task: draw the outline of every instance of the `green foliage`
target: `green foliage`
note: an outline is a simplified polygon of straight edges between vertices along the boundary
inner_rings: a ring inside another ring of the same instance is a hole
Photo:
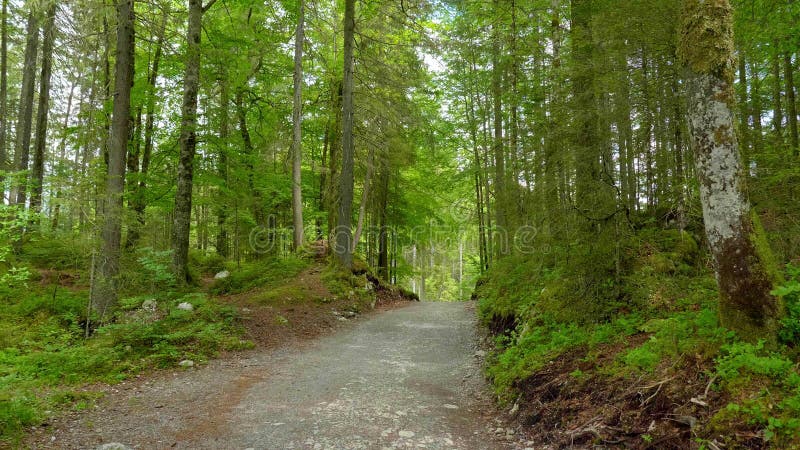
[[[88,300],[86,292],[49,288],[17,289],[0,296],[0,417],[0,442],[11,442],[19,436],[23,428],[41,421],[46,404],[58,408],[70,406],[85,407],[92,399],[69,394],[69,386],[93,382],[116,382],[148,367],[166,367],[184,358],[202,361],[225,349],[243,349],[253,345],[242,340],[237,310],[199,294],[162,294],[157,300],[157,311],[150,312],[139,309],[145,296],[124,299],[115,323],[96,329],[90,339],[85,339],[86,305]],[[177,305],[182,302],[193,303],[193,311],[178,310]]]
[[[189,253],[189,265],[203,274],[215,275],[215,274],[225,270],[226,259],[222,256],[215,252],[206,252],[194,249],[191,249]]]
[[[741,400],[728,404],[727,408],[716,414],[713,421],[719,426],[731,421],[744,420],[748,423],[763,428],[766,440],[773,442],[776,448],[792,448],[799,444],[800,430],[800,372],[795,362],[778,352],[766,350],[763,341],[756,344],[736,342],[722,347],[720,354],[716,361],[716,373],[725,389]]]
[[[786,306],[786,316],[781,320],[782,327],[779,331],[779,338],[785,344],[797,347],[800,343],[800,267],[789,264],[786,269],[787,279],[782,285],[776,287],[772,294],[783,298]]]
[[[292,255],[283,258],[277,257],[262,261],[257,261],[238,267],[229,267],[231,274],[226,278],[215,280],[209,291],[216,295],[231,294],[243,292],[258,286],[275,287],[293,278],[309,265],[309,261]]]

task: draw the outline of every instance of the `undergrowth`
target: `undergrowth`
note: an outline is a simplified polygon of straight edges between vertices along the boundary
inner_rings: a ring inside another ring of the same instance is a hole
[[[786,282],[773,292],[786,302],[788,313],[783,321],[778,348],[741,342],[733,332],[720,327],[717,312],[717,291],[713,274],[704,266],[694,240],[677,240],[674,233],[659,233],[649,230],[637,234],[626,248],[628,269],[618,282],[619,296],[603,306],[605,314],[585,315],[575,306],[592,300],[580,297],[583,291],[558,267],[545,267],[522,256],[514,256],[498,262],[477,287],[480,319],[496,333],[496,351],[490,359],[487,371],[499,398],[506,402],[516,401],[525,382],[548,372],[549,364],[557,359],[577,354],[582,366],[567,370],[577,384],[585,379],[602,380],[627,386],[649,379],[655,381],[679,379],[690,364],[699,364],[711,390],[718,393],[721,403],[709,406],[712,410],[708,421],[693,429],[694,447],[704,447],[712,438],[733,449],[739,446],[737,430],[753,430],[764,445],[776,448],[795,448],[800,446],[800,370],[797,365],[800,354],[800,268],[789,266],[786,271]],[[583,315],[581,320],[570,320],[573,314]],[[654,438],[646,433],[644,440]]]

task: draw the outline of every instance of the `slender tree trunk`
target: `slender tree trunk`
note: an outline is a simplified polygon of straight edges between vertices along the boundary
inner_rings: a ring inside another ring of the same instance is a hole
[[[379,187],[378,204],[379,226],[378,249],[378,275],[386,281],[390,281],[389,266],[389,231],[387,213],[388,206],[389,184],[389,172],[387,167],[383,163],[379,175]]]
[[[304,240],[304,230],[302,194],[302,117],[302,101],[303,69],[302,63],[304,35],[304,18],[305,10],[304,0],[298,0],[298,22],[295,39],[294,60],[294,73],[293,77],[294,87],[293,112],[292,172],[292,180],[293,238],[293,248],[296,252],[302,245]]]
[[[183,97],[178,170],[174,212],[174,220],[172,238],[173,260],[173,270],[179,282],[189,282],[188,257],[191,217],[194,164],[194,159],[196,148],[197,109],[198,101],[200,57],[200,46],[203,10],[201,0],[189,0],[187,35],[187,49],[184,82],[184,93]]]
[[[72,108],[75,89],[77,88],[77,81],[72,83],[68,97],[66,111],[62,127],[62,134],[59,146],[59,158],[57,163],[59,167],[58,174],[61,175],[67,172],[63,169],[66,159],[66,143],[68,135],[68,130],[70,118],[72,112]],[[59,225],[63,194],[63,185],[60,181],[56,192],[51,224],[51,230],[57,230]]]
[[[734,122],[735,98],[733,90],[733,9],[728,0],[705,2],[701,0],[684,0],[683,5],[679,58],[687,70],[687,78],[689,125],[695,157],[706,233],[716,266],[717,279],[720,289],[720,316],[722,325],[738,332],[742,338],[752,341],[763,339],[774,341],[783,309],[780,300],[770,294],[774,279],[774,268],[769,267],[770,251],[757,220],[747,200]]]
[[[798,143],[798,123],[795,87],[793,78],[794,68],[792,60],[792,54],[786,53],[783,58],[787,109],[787,122],[789,129],[789,141],[791,148],[791,152],[794,157],[798,156],[800,149]]]
[[[770,61],[773,81],[772,86],[772,93],[773,111],[772,118],[773,130],[775,134],[776,143],[781,146],[783,142],[782,134],[783,112],[781,101],[782,92],[781,81],[781,67],[776,48],[778,44],[774,41],[772,50],[773,54]]]
[[[11,195],[13,203],[24,206],[26,202],[27,192],[27,173],[29,162],[35,80],[35,70],[37,58],[39,38],[39,27],[38,18],[32,10],[28,18],[26,36],[26,46],[25,50],[22,83],[20,93],[19,112],[16,130],[14,161],[15,170],[19,172]]]
[[[166,27],[169,16],[168,5],[163,14],[153,58],[152,65],[148,78],[146,112],[143,149],[140,166],[138,183],[131,202],[136,221],[129,229],[125,246],[129,249],[135,248],[141,237],[142,230],[145,224],[145,215],[146,203],[145,198],[148,172],[153,149],[155,129],[156,107],[156,86],[165,38]]]
[[[492,85],[494,138],[493,145],[495,164],[494,184],[495,192],[495,209],[497,233],[498,240],[495,249],[498,255],[503,255],[509,252],[510,244],[503,237],[507,231],[508,219],[508,204],[506,188],[505,151],[503,140],[502,107],[502,85],[503,69],[500,62],[501,47],[499,26],[495,24],[492,29]],[[499,0],[493,0],[493,7],[495,21],[499,20]]]
[[[7,58],[8,36],[8,0],[2,0],[2,10],[0,18],[0,204],[5,200],[5,178],[3,174],[8,168],[7,137],[7,107],[8,103],[7,76]]]
[[[102,235],[103,247],[96,273],[93,277],[91,303],[94,310],[99,316],[101,322],[105,320],[107,312],[111,312],[116,305],[120,255],[122,215],[126,154],[130,131],[130,117],[131,89],[133,84],[135,39],[134,30],[134,0],[120,0],[117,6],[118,23],[117,33],[115,75],[115,92],[113,108],[113,118],[108,148],[109,152]]]
[[[750,116],[747,112],[748,110],[748,86],[745,56],[740,49],[738,60],[739,90],[739,113],[738,115],[739,123],[740,147],[745,167],[749,167],[750,147],[751,140],[750,137],[749,120]]]
[[[47,135],[53,50],[55,37],[55,17],[58,3],[52,0],[46,13],[42,51],[42,62],[40,80],[40,87],[36,126],[36,138],[31,177],[31,193],[30,204],[33,211],[39,213],[41,208],[44,177],[44,165]]]
[[[751,71],[752,75],[751,92],[752,103],[750,113],[752,119],[754,130],[752,142],[752,153],[754,157],[760,154],[763,144],[762,104],[761,101],[761,83],[755,63],[751,63]],[[749,173],[749,165],[745,168]]]
[[[229,118],[228,110],[229,98],[227,71],[223,69],[222,79],[220,81],[220,125],[219,134],[220,146],[218,160],[217,172],[222,184],[222,192],[219,194],[217,210],[217,223],[218,227],[215,246],[218,254],[226,258],[228,257],[227,209],[226,192],[229,187],[228,152]]]
[[[351,250],[354,254],[361,238],[366,212],[367,201],[369,197],[370,183],[372,177],[374,162],[374,148],[370,148],[367,163],[366,172],[360,205],[357,225]]]
[[[353,96],[354,84],[353,70],[354,62],[355,0],[345,0],[344,33],[344,68],[342,100],[343,104],[342,137],[342,162],[339,189],[340,205],[339,203],[337,226],[334,234],[335,238],[334,253],[339,263],[348,270],[352,268],[352,232],[351,228],[354,181],[354,138],[353,134],[354,122]]]

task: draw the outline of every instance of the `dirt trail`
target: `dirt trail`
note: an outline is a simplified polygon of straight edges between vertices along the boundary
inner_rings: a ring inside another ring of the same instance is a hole
[[[494,421],[475,353],[477,349],[472,304],[417,303],[358,320],[334,334],[305,344],[214,361],[200,369],[163,374],[143,383],[132,383],[107,396],[96,409],[54,425],[36,438],[36,448],[92,448],[104,443],[117,442],[134,448],[329,449],[436,448],[482,449],[515,448],[512,442],[494,439]]]

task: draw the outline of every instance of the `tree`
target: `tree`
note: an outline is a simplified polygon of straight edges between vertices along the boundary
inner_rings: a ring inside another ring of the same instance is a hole
[[[133,85],[135,39],[134,20],[134,0],[120,0],[117,4],[117,26],[114,98],[112,122],[108,147],[108,160],[106,180],[102,238],[103,244],[96,271],[92,278],[91,297],[92,307],[103,322],[107,313],[116,307],[120,256],[123,200],[127,146],[130,138],[130,121],[131,89]]]
[[[734,121],[735,99],[733,88],[734,77],[733,10],[728,0],[684,0],[683,5],[679,51],[680,62],[687,69],[688,119],[692,145],[694,152],[706,234],[715,264],[720,293],[720,318],[723,325],[740,333],[743,338],[754,341],[763,338],[774,340],[783,310],[780,300],[770,294],[774,279],[770,250],[746,196],[744,176],[740,158]]]
[[[204,7],[201,0],[189,0],[187,35],[187,45],[181,122],[179,144],[180,145],[172,238],[173,262],[172,260],[173,271],[177,279],[183,282],[189,281],[188,258],[191,218],[194,163],[197,141],[196,135],[198,95],[200,80],[200,45],[203,14],[214,4],[216,0],[212,0]]]
[[[352,267],[352,207],[354,184],[354,142],[353,131],[354,119],[353,98],[354,82],[353,78],[355,33],[355,0],[345,0],[344,31],[344,58],[342,108],[342,163],[339,178],[339,203],[337,224],[334,234],[335,241],[334,252],[339,263],[348,270]]]
[[[35,80],[35,69],[38,51],[39,31],[39,24],[36,11],[32,8],[29,14],[26,29],[26,45],[24,55],[23,77],[20,92],[19,112],[17,121],[14,160],[14,167],[18,172],[18,176],[14,183],[14,188],[11,195],[13,203],[24,206],[26,202],[27,192],[27,173],[29,162]]]
[[[31,174],[31,190],[30,207],[35,212],[39,212],[41,206],[44,177],[44,168],[45,150],[47,139],[47,132],[50,97],[53,50],[55,38],[55,19],[57,7],[57,2],[52,0],[47,8],[44,29],[44,38],[42,48],[42,63],[41,68],[39,101],[37,111],[35,151]]]
[[[303,53],[305,8],[304,0],[298,0],[298,20],[295,38],[294,59],[294,72],[293,79],[294,87],[293,110],[292,116],[293,126],[292,155],[292,199],[293,221],[293,247],[296,251],[302,246],[304,238],[303,234],[304,230],[303,216],[302,187],[302,103],[303,68],[302,61]]]
[[[7,115],[8,111],[7,107],[8,89],[7,65],[8,49],[8,22],[7,18],[8,12],[8,0],[2,0],[2,10],[0,18],[0,203],[5,199],[5,187],[4,182],[5,178],[2,172],[7,170],[7,158],[8,158],[6,145],[7,131]]]

